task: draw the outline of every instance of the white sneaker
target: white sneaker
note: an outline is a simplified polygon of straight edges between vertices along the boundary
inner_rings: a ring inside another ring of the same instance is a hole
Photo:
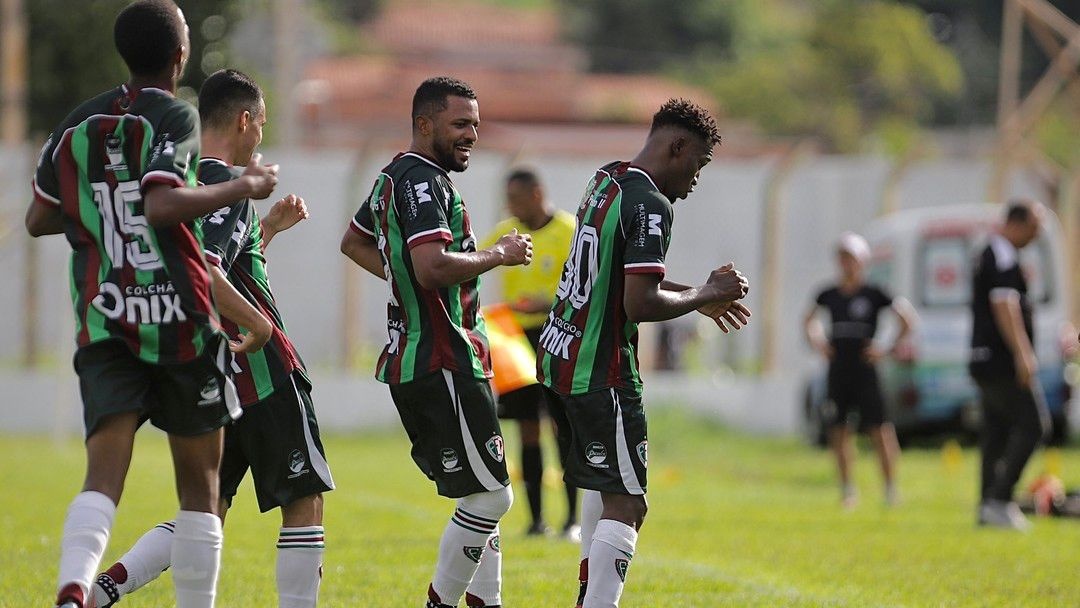
[[[1022,531],[1030,530],[1031,524],[1020,510],[1016,503],[989,499],[980,504],[978,520],[979,525]]]

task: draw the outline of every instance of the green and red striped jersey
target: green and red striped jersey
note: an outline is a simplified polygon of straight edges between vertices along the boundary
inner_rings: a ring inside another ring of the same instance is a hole
[[[298,353],[288,336],[269,283],[260,219],[254,204],[248,199],[243,199],[207,215],[201,220],[205,253],[208,262],[219,266],[226,275],[231,285],[251,304],[270,320],[273,326],[273,335],[259,352],[234,354],[233,379],[237,387],[241,404],[246,407],[265,399],[277,389],[288,386],[291,391],[290,375],[297,370],[307,379],[306,371]],[[198,180],[204,184],[215,184],[229,181],[242,175],[244,169],[231,166],[217,158],[203,158],[198,165]],[[223,316],[221,320],[225,331],[231,336],[237,336],[240,330],[236,323]]]
[[[638,323],[628,321],[624,306],[624,275],[634,273],[665,273],[665,254],[669,246],[673,216],[671,203],[660,191],[646,172],[625,162],[613,162],[601,168],[589,181],[578,210],[576,231],[552,309],[542,331],[537,356],[538,378],[543,384],[564,395],[576,395],[613,387],[641,393],[641,383],[637,354]]]
[[[379,175],[370,194],[353,218],[351,229],[375,240],[381,253],[390,293],[387,309],[388,340],[377,363],[376,378],[390,384],[405,383],[442,369],[470,374],[479,379],[492,377],[485,322],[479,312],[478,295],[479,277],[440,289],[425,289],[416,281],[410,249],[422,243],[436,241],[444,243],[448,252],[476,252],[476,241],[464,202],[444,169],[431,160],[412,152],[398,154]]]
[[[142,194],[151,183],[174,187],[194,186],[199,150],[199,120],[195,108],[164,90],[152,88],[130,91],[123,85],[83,103],[62,122],[42,149],[33,183],[36,203],[60,207],[66,237],[72,248],[70,263],[70,288],[76,320],[78,347],[105,340],[120,339],[142,360],[156,364],[180,363],[196,358],[220,329],[212,299],[210,281],[202,252],[201,233],[195,221],[159,229],[149,225],[144,216]]]

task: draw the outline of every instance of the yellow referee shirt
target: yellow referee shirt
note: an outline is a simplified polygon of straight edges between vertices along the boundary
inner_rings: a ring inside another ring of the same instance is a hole
[[[568,255],[576,224],[575,216],[563,210],[556,210],[553,218],[539,230],[531,230],[517,219],[512,217],[500,222],[481,244],[481,248],[489,248],[503,235],[515,229],[520,233],[532,234],[534,260],[527,266],[521,265],[501,268],[502,300],[509,304],[525,299],[540,297],[552,299],[558,286],[563,266]],[[547,318],[547,312],[527,314],[514,312],[515,317],[523,329],[540,328]]]

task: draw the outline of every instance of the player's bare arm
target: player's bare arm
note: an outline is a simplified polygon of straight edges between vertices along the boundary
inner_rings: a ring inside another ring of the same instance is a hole
[[[498,266],[508,266],[525,265],[531,263],[533,253],[531,236],[527,234],[518,234],[516,230],[503,236],[490,248],[474,252],[448,252],[444,243],[435,241],[420,244],[410,250],[418,283],[426,289],[435,289],[461,283],[472,279]]]
[[[696,311],[713,320],[723,333],[729,333],[730,330],[737,330],[748,324],[751,313],[750,309],[741,302],[737,301],[715,302],[706,304],[698,308]],[[661,289],[668,291],[680,292],[688,290],[691,286],[664,279],[660,285]]]
[[[991,309],[994,320],[1009,350],[1013,354],[1018,384],[1023,387],[1027,387],[1037,372],[1038,364],[1033,347],[1025,329],[1021,308],[1019,292],[1011,291],[1005,296],[991,299]]]
[[[374,238],[368,235],[359,233],[350,228],[346,230],[341,242],[340,248],[341,252],[362,268],[382,279],[386,279],[386,273],[382,258]]]
[[[218,309],[221,314],[243,328],[247,329],[248,333],[241,335],[238,340],[230,340],[230,349],[234,352],[252,353],[261,349],[272,337],[273,327],[270,321],[241,295],[229,282],[225,274],[219,267],[211,265],[210,270],[214,298]]]
[[[804,334],[810,346],[828,360],[832,359],[834,355],[834,351],[826,336],[823,325],[817,315],[818,306],[815,302],[808,310],[803,321]]]
[[[660,274],[629,274],[625,275],[624,306],[629,320],[633,322],[660,321],[676,318],[708,304],[733,301],[745,297],[749,287],[746,278],[730,264],[713,271],[704,285],[679,291],[666,290],[661,287],[662,281]]]
[[[144,207],[146,220],[153,227],[165,227],[193,220],[212,212],[237,200],[245,198],[260,200],[267,198],[276,186],[277,182],[278,165],[260,165],[261,155],[255,153],[239,178],[226,182],[193,188],[175,187],[165,184],[151,185],[144,194]]]
[[[58,206],[52,206],[35,200],[31,202],[25,217],[25,225],[29,234],[34,237],[63,233],[63,227],[62,214]]]
[[[277,233],[282,232],[294,226],[298,223],[310,217],[306,204],[303,198],[294,194],[290,194],[275,203],[267,214],[260,221],[262,236],[262,247],[264,251]]]

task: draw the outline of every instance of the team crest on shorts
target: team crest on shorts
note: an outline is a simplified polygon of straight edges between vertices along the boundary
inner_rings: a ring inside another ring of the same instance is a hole
[[[589,465],[598,468],[608,468],[609,465],[605,464],[607,457],[607,449],[601,442],[592,442],[586,446],[584,454]]]
[[[500,552],[500,535],[492,535],[489,540],[487,544],[488,548],[489,548],[496,552]]]
[[[459,459],[455,450],[451,448],[443,448],[440,454],[444,472],[451,473],[459,471],[463,468],[459,466]]]
[[[200,391],[200,401],[196,404],[199,406],[206,406],[215,404],[221,402],[221,391],[219,383],[215,377],[210,377],[207,382]]]
[[[615,560],[615,568],[618,575],[621,581],[625,582],[625,579],[629,564],[628,560],[619,558]]]
[[[288,469],[293,473],[287,477],[291,479],[295,478],[308,472],[308,471],[305,467],[307,463],[303,453],[299,449],[294,449],[289,455]]]
[[[464,546],[463,551],[466,557],[475,563],[479,563],[483,553],[485,547],[479,546]]]
[[[647,467],[648,459],[648,449],[647,440],[644,440],[637,445],[636,450],[639,459],[643,465]]]
[[[498,462],[502,462],[504,457],[504,449],[503,438],[499,435],[494,435],[486,442],[485,446],[493,458]]]

